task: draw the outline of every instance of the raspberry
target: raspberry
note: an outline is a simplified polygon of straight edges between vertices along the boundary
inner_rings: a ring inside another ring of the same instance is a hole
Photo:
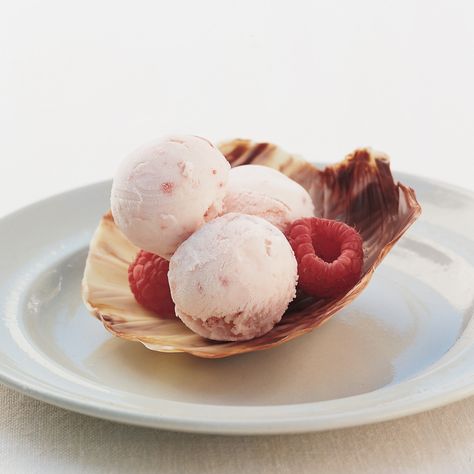
[[[307,294],[323,298],[339,296],[352,288],[360,279],[363,260],[362,238],[356,230],[344,223],[332,220],[319,218],[305,218],[296,220],[292,223],[287,233],[287,237],[293,249],[298,263],[299,285]]]
[[[175,317],[174,304],[171,297],[168,276],[169,262],[158,255],[141,250],[137,255],[133,263],[131,263],[128,269],[128,279],[131,290],[135,297],[136,301],[146,308],[154,312],[163,317],[171,318]]]

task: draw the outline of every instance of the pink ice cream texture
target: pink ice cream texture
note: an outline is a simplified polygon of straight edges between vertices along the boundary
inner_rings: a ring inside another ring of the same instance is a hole
[[[181,243],[206,222],[221,213],[230,166],[221,152],[205,139],[195,136],[171,136],[162,140],[156,141],[139,149],[127,157],[118,168],[113,181],[111,196],[111,206],[114,219],[118,227],[133,244],[142,249],[159,255],[169,260],[176,249]]]
[[[294,220],[305,217],[311,217],[315,214],[312,200],[307,191],[298,183],[275,169],[266,166],[256,165],[243,165],[230,169],[226,195],[224,199],[224,213],[237,212],[258,216],[264,218],[284,232]]]
[[[239,341],[252,339],[268,332],[280,321],[289,303],[294,299],[297,280],[297,262],[288,241],[280,230],[262,218],[238,213],[229,213],[207,223],[182,243],[171,258],[168,276],[176,313],[186,326],[201,336],[218,341]]]

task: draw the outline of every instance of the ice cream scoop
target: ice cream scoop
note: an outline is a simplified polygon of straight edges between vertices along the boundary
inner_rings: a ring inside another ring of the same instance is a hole
[[[227,191],[224,201],[224,213],[237,212],[258,216],[267,220],[284,232],[290,223],[297,219],[314,216],[314,208],[312,200],[307,191],[299,184],[275,169],[266,166],[256,165],[242,165],[231,169],[229,173],[229,180],[227,186]]]
[[[183,323],[199,335],[213,340],[228,341],[248,340],[266,334],[280,320],[295,295],[297,279],[297,263],[291,247],[282,232],[263,218],[237,213],[229,213],[207,223],[180,245],[170,260],[168,276],[176,313]]]
[[[119,228],[131,242],[142,249],[156,254],[168,260],[179,245],[190,235],[207,221],[214,218],[221,212],[230,165],[220,151],[205,139],[195,136],[171,136],[162,140],[156,141],[139,149],[130,155],[120,164],[114,177],[111,195],[111,206],[114,219]]]

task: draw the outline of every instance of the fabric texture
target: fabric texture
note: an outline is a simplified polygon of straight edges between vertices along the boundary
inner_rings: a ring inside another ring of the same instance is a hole
[[[135,427],[97,419],[67,411],[30,398],[0,385],[0,473],[135,473],[195,474],[296,473],[377,473],[474,473],[474,397],[436,410],[405,418],[373,425],[312,434],[275,436],[226,436],[186,434]]]

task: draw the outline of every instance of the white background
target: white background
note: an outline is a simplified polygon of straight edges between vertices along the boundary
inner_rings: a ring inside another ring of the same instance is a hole
[[[218,140],[237,136],[272,141],[316,161],[336,161],[358,146],[370,145],[391,154],[393,168],[447,181],[473,189],[474,119],[474,3],[467,1],[382,1],[256,1],[115,1],[30,1],[0,2],[0,216],[42,197],[111,176],[119,160],[137,145],[168,132],[194,133]],[[18,426],[10,423],[27,402],[9,391],[5,398],[8,429],[2,431],[5,461],[12,471],[26,462]],[[43,453],[42,465],[29,464],[31,471],[60,462],[49,444],[26,445]],[[473,402],[455,405],[453,418],[473,417]],[[419,462],[429,466],[438,445],[423,446]],[[178,446],[199,442],[196,437],[177,437],[176,452],[169,445],[167,456],[179,456]],[[420,439],[429,438],[441,420],[434,418],[432,424],[426,422]],[[462,449],[454,452],[461,466],[473,466]],[[137,444],[151,436],[149,430],[133,431]],[[333,440],[344,453],[344,437],[320,438],[298,440]],[[405,472],[423,472],[421,465],[411,460]],[[72,414],[69,423],[87,424],[87,418]],[[473,440],[473,429],[468,439],[460,437],[461,448]],[[408,438],[402,450],[411,452]],[[263,440],[279,452],[282,447]],[[366,438],[372,436],[369,428],[363,428]],[[87,444],[87,436],[75,441]],[[374,472],[385,472],[376,466]]]
[[[26,1],[2,2],[0,13],[0,214],[55,192],[110,177],[118,161],[132,149],[146,141],[171,131],[196,133],[217,140],[238,136],[274,141],[315,161],[337,161],[357,146],[370,145],[391,154],[394,169],[425,175],[472,187],[474,143],[474,10],[472,2],[438,1],[376,2],[290,1],[128,1]]]

